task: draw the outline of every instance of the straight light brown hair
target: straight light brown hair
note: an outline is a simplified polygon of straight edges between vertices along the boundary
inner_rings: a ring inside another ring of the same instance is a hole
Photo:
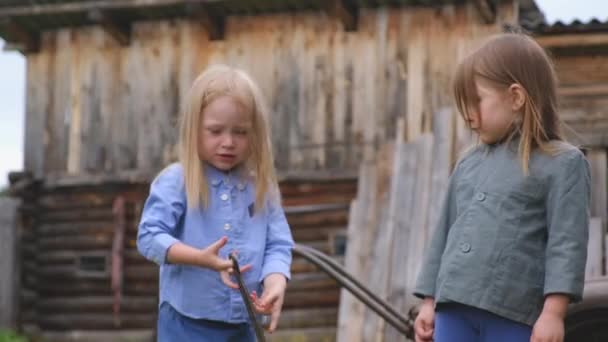
[[[240,104],[250,114],[252,127],[248,132],[249,149],[242,176],[252,177],[256,188],[255,203],[255,210],[263,208],[266,200],[278,200],[278,188],[267,122],[268,111],[258,86],[247,73],[242,70],[223,65],[213,65],[203,72],[196,78],[189,92],[180,120],[178,149],[179,153],[179,161],[183,165],[188,207],[207,206],[209,193],[202,160],[198,145],[204,109],[214,100],[224,96],[230,96]]]
[[[561,123],[557,113],[557,79],[552,62],[541,46],[529,36],[518,33],[506,33],[492,37],[478,49],[464,59],[459,65],[456,72],[453,87],[456,104],[461,115],[467,122],[470,116],[478,111],[478,96],[475,83],[475,78],[482,78],[488,81],[499,91],[505,91],[513,84],[518,84],[524,89],[525,97],[520,120],[514,121],[512,129],[506,140],[510,140],[516,135],[520,136],[518,152],[524,174],[528,174],[530,156],[533,149],[538,148],[542,151],[553,154],[561,144],[552,144],[552,141],[564,141],[563,137],[560,131]]]

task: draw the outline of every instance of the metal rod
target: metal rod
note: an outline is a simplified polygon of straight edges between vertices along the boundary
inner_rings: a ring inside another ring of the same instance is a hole
[[[349,275],[338,265],[334,262],[328,262],[329,257],[325,256],[320,256],[322,253],[305,246],[295,245],[294,252],[302,256],[314,264],[338,282],[341,286],[345,288],[358,299],[384,319],[393,327],[406,336],[410,336],[412,330],[411,326],[407,323],[407,319],[395,310],[387,303],[377,296],[372,293],[361,284]]]
[[[259,324],[258,324],[251,300],[249,296],[249,292],[243,280],[239,265],[236,257],[230,253],[229,258],[232,262],[235,275],[239,286],[239,290],[245,304],[251,323],[254,328],[258,342],[265,342],[265,336],[263,331]]]
[[[303,245],[296,245],[296,248],[310,253],[314,254],[323,260],[327,265],[331,267],[339,273],[349,281],[353,283],[370,298],[389,312],[396,317],[401,320],[403,324],[407,324],[407,318],[403,316],[395,309],[392,306],[372,292],[365,286],[362,284],[350,274],[344,270],[344,267],[343,267],[330,257],[323,253],[311,247]]]

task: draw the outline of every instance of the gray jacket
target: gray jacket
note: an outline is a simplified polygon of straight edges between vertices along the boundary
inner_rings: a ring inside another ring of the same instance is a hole
[[[536,151],[531,155],[529,176],[524,175],[517,153],[517,143],[493,146],[479,145],[460,160],[451,177],[443,209],[418,277],[414,294],[419,297],[434,297],[436,302],[457,302],[489,311],[506,318],[533,326],[541,311],[545,296],[553,293],[568,294],[574,302],[582,298],[587,250],[590,190],[590,170],[584,155],[577,149],[565,143],[555,142],[561,152],[553,156]]]

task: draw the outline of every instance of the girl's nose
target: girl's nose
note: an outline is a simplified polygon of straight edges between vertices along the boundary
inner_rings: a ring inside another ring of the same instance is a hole
[[[222,140],[222,145],[226,147],[230,147],[234,146],[234,139],[232,135],[233,134],[225,134]]]

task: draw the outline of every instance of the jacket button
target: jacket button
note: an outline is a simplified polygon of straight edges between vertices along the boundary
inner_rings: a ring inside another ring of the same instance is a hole
[[[228,223],[227,222],[224,226],[224,230],[225,230],[227,231],[231,229],[231,225]]]
[[[228,200],[228,195],[224,193],[225,194],[222,194],[220,198],[222,198],[220,199],[224,201]]]
[[[486,197],[485,193],[481,192],[480,192],[476,194],[476,200],[480,201],[484,201]]]
[[[467,253],[471,250],[471,246],[470,244],[465,242],[466,243],[461,243],[460,248],[463,253]]]

